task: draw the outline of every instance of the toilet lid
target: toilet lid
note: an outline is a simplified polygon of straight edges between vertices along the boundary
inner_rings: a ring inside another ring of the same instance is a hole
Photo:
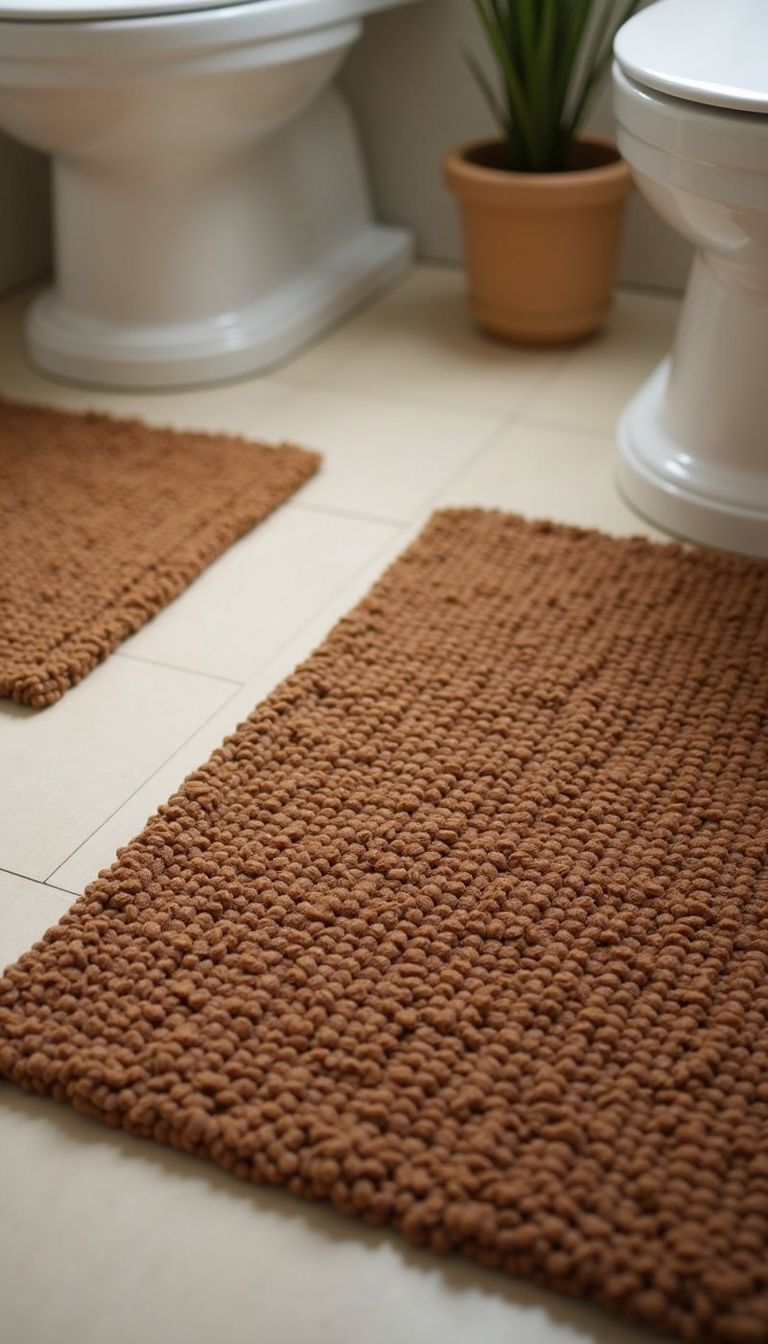
[[[630,78],[644,86],[682,99],[740,111],[768,113],[768,0],[660,0],[638,13],[620,29],[613,48],[619,65]]]
[[[39,21],[48,23],[105,19],[117,19],[227,8],[233,5],[253,3],[253,0],[176,0],[0,0],[0,21],[11,20]]]

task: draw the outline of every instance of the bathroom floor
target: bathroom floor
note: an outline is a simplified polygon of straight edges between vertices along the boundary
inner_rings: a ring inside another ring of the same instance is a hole
[[[438,506],[478,504],[627,533],[659,535],[621,503],[612,481],[615,421],[624,402],[668,349],[677,312],[675,299],[647,292],[621,292],[609,332],[568,352],[518,352],[474,332],[463,309],[463,275],[450,267],[420,266],[386,296],[269,376],[201,391],[173,394],[100,393],[58,385],[29,369],[21,352],[20,321],[29,293],[0,302],[0,395],[77,410],[91,407],[150,421],[302,443],[325,453],[324,469],[295,498],[212,565],[183,595],[56,705],[42,713],[0,701],[0,963],[7,964],[40,936],[184,778],[362,595]],[[99,1127],[64,1108],[3,1087],[0,1099],[3,1211],[0,1227],[0,1284],[4,1344],[139,1344],[139,1340],[170,1344],[438,1344],[640,1344],[658,1336],[521,1282],[412,1248],[397,1237],[278,1192],[246,1186],[202,1162]]]

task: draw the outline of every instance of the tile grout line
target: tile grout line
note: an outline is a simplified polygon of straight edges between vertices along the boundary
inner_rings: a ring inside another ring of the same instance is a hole
[[[208,714],[167,757],[163,759],[151,773],[140,781],[127,797],[126,797],[84,837],[82,841],[57,864],[45,880],[45,884],[51,884],[50,879],[105,825],[160,771],[207,725],[209,721],[233,699],[243,687],[243,683],[233,686],[229,695]]]
[[[135,661],[147,665],[187,674],[238,687],[244,686],[245,682],[232,677],[228,677],[203,671],[199,669],[177,665],[118,649],[113,651],[112,656],[120,657],[130,661]]]
[[[352,394],[341,383],[330,385],[319,382],[310,382],[308,379],[302,382],[296,381],[293,385],[295,390],[332,393],[342,397],[351,396],[361,401],[377,403],[396,397],[398,402],[410,408],[417,409],[445,412],[469,418],[481,416],[499,419],[518,414],[516,410],[511,410],[498,406],[490,407],[479,398],[477,403],[459,405],[429,396],[421,396],[398,389],[394,391],[390,388],[388,397],[372,387],[368,388],[357,386]],[[544,387],[550,382],[548,377],[542,380]],[[568,356],[558,356],[559,360]]]
[[[336,378],[344,362],[353,358],[355,353],[343,354],[321,373],[304,377],[290,378],[290,364],[272,375],[274,381],[281,381],[298,390],[308,390],[327,394],[346,395],[364,401],[380,401],[386,398],[372,386],[355,386],[353,390],[338,384],[328,384],[323,381],[329,375]],[[504,418],[517,416],[520,410],[506,411],[499,408],[494,411],[483,405],[452,405],[436,398],[415,395],[398,391],[396,395],[400,400],[413,406],[444,411],[448,409],[457,415],[476,416],[481,414]],[[557,351],[550,351],[555,365],[552,376],[568,361],[572,352],[568,348]],[[386,333],[372,331],[369,335],[371,345],[380,344]],[[373,312],[377,306],[376,302],[360,311]],[[541,380],[544,389],[552,379],[547,376]],[[537,387],[531,394],[531,402],[542,389]],[[514,355],[515,347],[509,346],[510,355]],[[450,267],[443,269],[457,269]]]
[[[18,877],[26,881],[38,886],[59,891],[77,898],[79,893],[70,889],[52,883],[47,879],[35,878],[0,865],[0,873],[4,873],[8,875]]]
[[[528,411],[539,395],[554,379],[567,360],[568,352],[561,352],[555,357],[553,370],[542,382],[542,386],[532,390],[516,409],[491,416],[487,411],[487,419],[493,418],[494,423],[482,437],[475,449],[463,463],[443,481],[437,490],[428,494],[422,501],[419,508],[428,508],[466,472],[473,466],[481,454],[492,445],[497,437],[516,424],[526,424]],[[324,513],[366,521],[403,525],[412,523],[417,519],[419,510],[409,515],[407,519],[399,520],[386,516],[347,510],[336,506],[305,504],[300,498],[290,501],[288,506],[293,509]],[[445,410],[445,404],[430,400],[410,403],[436,410]],[[480,412],[459,410],[468,417],[475,416]],[[363,400],[378,400],[374,393]],[[337,395],[341,394],[339,389],[330,389]],[[319,387],[312,390],[325,390]]]
[[[482,453],[491,446],[497,437],[514,425],[527,423],[526,416],[537,398],[555,378],[568,359],[568,352],[560,352],[555,356],[553,370],[514,410],[498,413],[482,412],[495,422],[482,437],[475,449],[463,463],[443,481],[438,489],[424,497],[419,507],[430,507],[459,479],[463,473],[471,468]],[[409,515],[407,519],[399,520],[381,515],[362,513],[337,507],[302,503],[300,498],[289,502],[289,508],[353,518],[363,521],[384,522],[401,526],[413,523],[418,516],[418,510]],[[404,397],[410,404],[445,412],[445,403]],[[306,382],[305,390],[329,391],[337,395],[342,395],[340,388],[325,389]],[[381,400],[372,390],[366,397],[357,389],[353,395],[364,401]],[[451,408],[459,414],[464,414],[469,418],[480,414],[479,409]]]
[[[510,427],[506,418],[500,421],[480,442],[467,460],[444,480],[439,489],[429,495],[423,503],[430,511],[434,511],[441,496],[457,481],[472,468],[481,455]],[[415,522],[417,515],[413,514],[410,521]]]
[[[311,512],[351,520],[398,527],[403,525],[408,520],[389,516],[347,509],[342,506],[306,503],[296,500],[291,506],[294,511]]]
[[[521,417],[520,424],[526,427],[551,430],[579,435],[599,437],[604,439],[615,440],[617,423],[609,428],[604,427],[582,425],[538,417],[532,414]]]
[[[289,382],[287,377],[271,375],[272,384],[278,381],[292,392],[312,392],[327,396],[339,397],[363,403],[391,403],[393,395],[413,408],[445,413],[468,419],[475,419],[480,416],[490,419],[501,419],[511,412],[500,407],[490,408],[486,405],[458,405],[431,396],[425,397],[399,391],[394,394],[390,390],[388,395],[370,386],[355,387],[353,391],[339,384],[328,384],[322,381],[327,374],[323,373],[311,378]],[[341,358],[344,360],[354,358],[354,353]],[[313,450],[322,452],[321,447]],[[558,359],[565,358],[559,354]]]
[[[195,736],[247,686],[249,681],[256,677],[261,669],[274,659],[300,635],[302,631],[324,611],[330,609],[339,593],[371,564],[381,552],[385,550],[393,539],[388,535],[354,571],[345,577],[344,582],[334,588],[320,610],[315,612],[297,627],[261,662],[255,667],[248,681],[234,685],[230,694],[200,723],[189,733],[185,739],[144,778],[136,786],[87,836],[53,868],[44,882],[48,885],[53,885],[50,880],[97,833],[189,744]],[[406,530],[406,524],[399,524],[396,530],[401,533]]]
[[[559,373],[565,368],[571,357],[571,351],[566,349],[560,351],[553,360],[553,367],[546,377],[542,377],[541,384],[530,391],[529,396],[522,398],[521,403],[510,417],[510,423],[518,423],[523,422],[531,409],[539,399],[554,383]]]
[[[438,502],[441,496],[447,491],[471,469],[485,451],[493,446],[494,442],[510,429],[527,423],[526,418],[527,409],[542,389],[538,388],[530,394],[530,398],[525,398],[521,406],[501,417],[496,425],[481,440],[480,444],[461,467],[457,468],[435,493],[431,494],[426,502],[428,507],[439,506]],[[550,377],[544,381],[545,388],[554,377],[568,356],[562,353],[557,358],[556,366]]]

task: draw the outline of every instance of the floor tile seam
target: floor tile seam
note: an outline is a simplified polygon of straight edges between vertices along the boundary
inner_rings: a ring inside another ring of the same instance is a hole
[[[480,403],[471,405],[454,403],[441,398],[399,391],[394,395],[390,387],[387,394],[378,390],[371,384],[346,388],[338,383],[327,383],[323,381],[327,377],[335,377],[335,370],[327,370],[310,378],[302,379],[296,378],[291,384],[291,389],[327,393],[351,398],[360,402],[391,405],[393,395],[408,406],[417,409],[427,409],[445,414],[447,410],[453,415],[472,420],[482,416],[488,419],[502,419],[509,413],[498,406],[491,408],[483,407]],[[349,356],[355,359],[358,350]]]
[[[496,442],[501,440],[510,430],[526,424],[524,408],[519,408],[504,416],[482,441],[473,453],[441,486],[429,499],[429,503],[433,506],[461,480],[463,476],[471,471],[486,451],[492,449]]]
[[[347,520],[391,527],[400,527],[409,520],[405,518],[368,512],[338,505],[298,501],[292,506],[294,510],[327,516]]]
[[[56,873],[125,806],[161,771],[181,752],[197,733],[202,731],[211,720],[242,690],[244,683],[233,685],[230,694],[217,704],[203,720],[197,723],[187,735],[149,774],[142,778],[132,791],[106,816],[69,852],[55,865],[44,880],[46,884],[55,885],[50,882]]]
[[[0,872],[7,875],[20,878],[26,882],[31,883],[44,889],[55,890],[76,898],[78,893],[69,888],[52,883],[47,879],[32,876],[14,869],[7,868],[0,863]]]
[[[247,681],[233,685],[231,693],[212,710],[144,779],[63,858],[58,862],[44,880],[49,884],[52,877],[62,868],[148,784],[180,754],[193,738],[243,690],[269,662],[275,659],[316,619],[325,611],[331,609],[339,595],[347,585],[353,584],[355,579],[389,546],[394,537],[388,535],[362,563],[329,593],[321,608],[312,613],[281,642],[253,671]],[[406,527],[402,523],[397,530],[404,532]]]
[[[615,442],[617,425],[608,428],[604,426],[578,424],[571,422],[539,417],[534,414],[528,414],[520,418],[519,422],[520,428],[543,429],[572,434],[582,437],[590,436],[608,442]]]
[[[247,683],[242,679],[213,673],[197,668],[171,663],[145,655],[141,655],[119,649],[110,656],[118,657],[131,662],[137,662],[144,665],[156,667],[230,685],[239,688]]]

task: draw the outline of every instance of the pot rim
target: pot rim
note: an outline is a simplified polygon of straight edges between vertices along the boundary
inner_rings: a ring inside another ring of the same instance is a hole
[[[595,133],[577,133],[573,140],[581,144],[592,145],[613,150],[617,156],[608,162],[587,168],[570,168],[551,172],[523,171],[495,168],[470,162],[467,157],[470,153],[504,143],[501,137],[488,137],[463,143],[453,149],[445,157],[445,165],[460,166],[465,175],[476,179],[495,182],[502,179],[546,187],[562,183],[566,178],[586,184],[593,180],[604,182],[607,177],[624,177],[629,170],[613,138],[607,135]]]
[[[469,162],[466,154],[504,142],[499,137],[476,140],[459,145],[444,156],[442,165],[444,183],[464,200],[484,201],[496,208],[562,208],[567,200],[575,207],[579,198],[595,203],[621,200],[630,192],[632,182],[630,170],[611,137],[597,134],[579,134],[575,138],[579,143],[594,145],[614,150],[617,157],[606,163],[587,168],[544,173],[515,171],[484,166]]]

